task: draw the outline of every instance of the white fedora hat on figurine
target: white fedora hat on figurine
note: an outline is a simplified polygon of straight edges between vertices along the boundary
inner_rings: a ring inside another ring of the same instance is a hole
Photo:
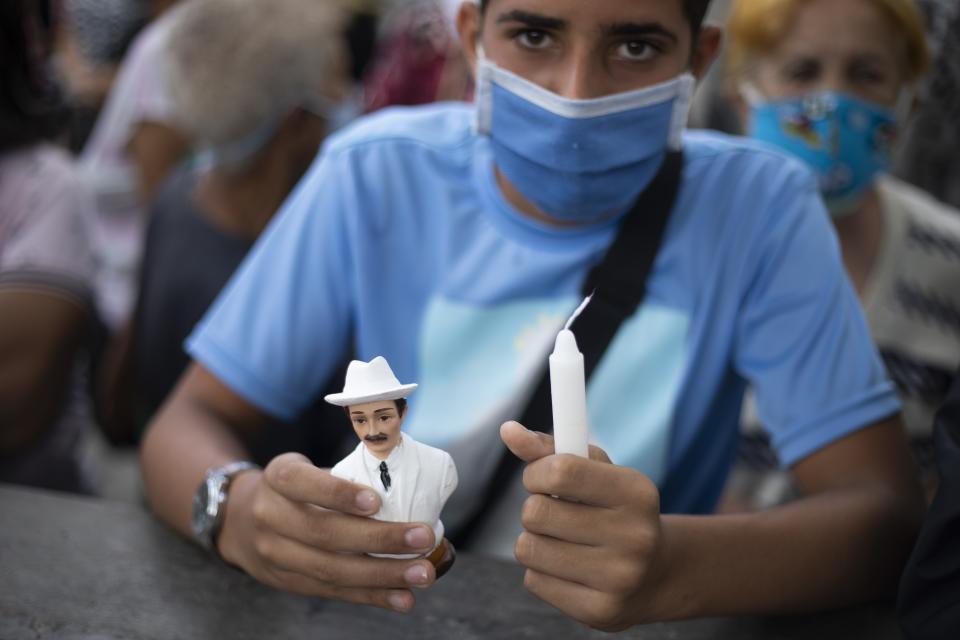
[[[368,363],[356,360],[351,361],[346,372],[344,390],[340,393],[325,395],[325,400],[329,403],[340,406],[347,406],[385,400],[404,398],[417,388],[417,384],[401,384],[392,371],[386,359],[381,356],[377,356]]]

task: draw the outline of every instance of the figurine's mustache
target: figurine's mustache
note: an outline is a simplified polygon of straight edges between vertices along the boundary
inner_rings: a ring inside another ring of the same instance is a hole
[[[388,439],[388,435],[381,433],[376,434],[364,436],[364,440],[371,442],[377,442],[384,441]]]

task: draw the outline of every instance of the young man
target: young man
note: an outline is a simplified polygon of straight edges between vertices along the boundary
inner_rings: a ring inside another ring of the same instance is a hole
[[[494,0],[462,6],[457,23],[478,83],[477,104],[390,111],[370,119],[330,143],[233,282],[188,343],[195,362],[148,433],[142,454],[150,500],[160,516],[188,535],[190,500],[206,469],[226,483],[218,467],[245,458],[242,440],[270,414],[294,415],[320,387],[342,345],[353,335],[358,357],[387,356],[401,378],[419,379],[421,392],[404,428],[418,439],[451,452],[461,481],[443,516],[451,531],[468,520],[502,453],[496,425],[520,414],[564,319],[579,301],[586,270],[602,258],[624,213],[656,174],[669,149],[684,149],[682,184],[640,308],[622,325],[590,379],[589,408],[596,448],[589,459],[552,455],[552,440],[509,421],[499,431],[504,443],[528,464],[483,539],[512,526],[515,557],[527,567],[527,589],[577,619],[602,629],[621,629],[644,621],[704,615],[797,611],[848,604],[891,592],[920,519],[921,499],[903,437],[894,391],[884,375],[843,269],[813,177],[789,159],[711,134],[681,135],[692,81],[705,72],[719,44],[719,32],[700,26],[707,2],[688,0]],[[429,562],[368,557],[366,553],[423,553],[435,545],[427,525],[375,522],[380,499],[291,453],[237,477],[221,510],[226,516],[215,547],[227,561],[282,589],[407,610],[415,604],[410,587],[427,587],[435,578]],[[732,517],[664,514],[710,514],[731,463],[745,382],[755,386],[763,419],[806,497],[777,511]]]

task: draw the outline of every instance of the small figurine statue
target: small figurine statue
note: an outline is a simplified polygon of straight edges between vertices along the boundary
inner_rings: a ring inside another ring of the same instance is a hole
[[[343,392],[325,396],[326,402],[344,407],[360,442],[355,450],[334,466],[331,472],[335,476],[370,487],[381,497],[381,509],[372,517],[385,521],[426,523],[432,527],[437,543],[433,551],[423,555],[434,565],[438,578],[449,570],[455,559],[455,551],[451,543],[444,538],[444,527],[439,518],[442,508],[457,486],[458,476],[453,460],[447,452],[420,443],[400,430],[407,408],[406,398],[418,384],[400,384],[385,358],[378,356],[368,363],[355,360],[348,365]],[[417,555],[387,555],[383,557],[411,558]]]

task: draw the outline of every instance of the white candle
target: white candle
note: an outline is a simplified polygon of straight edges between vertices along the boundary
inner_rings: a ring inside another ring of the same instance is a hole
[[[549,357],[555,449],[556,454],[567,453],[588,457],[588,423],[585,386],[584,359],[578,348],[574,334],[568,329],[563,329],[557,336],[553,353]]]

